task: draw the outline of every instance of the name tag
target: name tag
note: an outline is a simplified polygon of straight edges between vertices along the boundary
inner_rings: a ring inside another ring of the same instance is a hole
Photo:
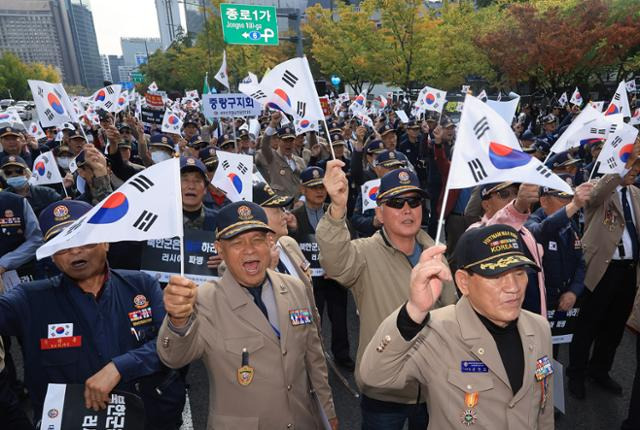
[[[548,249],[552,251],[556,251],[557,249],[557,243],[554,241],[550,241],[548,245]]]
[[[487,373],[489,370],[487,366],[481,361],[461,361],[461,372],[466,373]]]
[[[312,320],[311,314],[308,308],[289,310],[289,315],[291,323],[294,326],[302,325],[311,324]]]
[[[82,336],[71,336],[69,337],[63,337],[44,339],[40,339],[40,346],[41,350],[61,349],[70,348],[74,348],[81,347],[82,343]]]

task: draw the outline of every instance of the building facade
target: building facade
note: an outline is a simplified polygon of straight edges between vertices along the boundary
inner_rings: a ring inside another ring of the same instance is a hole
[[[161,41],[162,49],[166,50],[175,39],[182,29],[178,5],[178,0],[155,0],[155,3]]]
[[[159,49],[162,49],[162,44],[161,39],[155,38],[121,38],[121,46],[124,65],[137,67],[147,62],[148,57]]]

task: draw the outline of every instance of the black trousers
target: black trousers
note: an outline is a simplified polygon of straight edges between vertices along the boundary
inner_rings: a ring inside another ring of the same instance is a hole
[[[640,429],[640,335],[636,335],[636,369],[629,408],[628,416],[622,425],[622,430],[636,430]]]
[[[313,277],[313,284],[314,296],[319,313],[322,319],[325,306],[326,305],[328,317],[331,323],[331,349],[335,358],[339,360],[349,358],[349,345],[347,327],[347,290],[336,281],[319,277]]]
[[[6,369],[0,372],[0,428],[8,430],[33,430],[34,427],[23,410],[22,410],[18,399],[11,389],[10,384],[9,376]]]
[[[627,320],[632,309],[636,291],[636,265],[628,262],[620,262],[613,260],[593,292],[585,290],[582,298],[575,332],[570,347],[570,363],[567,373],[570,378],[585,378],[587,373],[604,376],[611,370],[616,351],[622,338]],[[591,345],[594,351],[590,354]]]

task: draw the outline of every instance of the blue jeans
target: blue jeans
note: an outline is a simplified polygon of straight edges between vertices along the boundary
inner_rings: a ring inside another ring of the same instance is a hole
[[[408,420],[408,430],[426,430],[429,421],[426,403],[412,404],[405,404],[376,400],[362,395],[361,402],[362,424],[362,430],[402,430],[406,421]]]

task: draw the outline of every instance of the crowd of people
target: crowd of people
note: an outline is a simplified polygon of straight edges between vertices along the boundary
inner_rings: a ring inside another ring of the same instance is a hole
[[[579,106],[523,104],[511,127],[525,152],[537,158],[573,188],[573,194],[517,181],[484,184],[474,188],[451,190],[442,208],[456,137],[456,124],[446,115],[431,113],[404,121],[395,113],[404,107],[400,100],[371,116],[372,128],[351,114],[345,101],[327,121],[326,132],[299,133],[283,113],[264,111],[258,131],[249,127],[249,118],[229,118],[207,121],[197,107],[188,111],[180,134],[162,133],[158,125],[145,124],[128,109],[118,114],[99,111],[99,124],[69,123],[44,129],[46,137],[40,140],[8,124],[0,127],[0,335],[0,428],[34,429],[41,417],[49,383],[83,384],[86,409],[104,410],[114,389],[135,393],[144,401],[146,429],[180,429],[190,363],[202,359],[209,375],[208,429],[301,429],[340,428],[327,375],[329,366],[354,374],[360,393],[363,430],[479,427],[497,429],[554,428],[553,384],[553,362],[562,344],[568,344],[567,387],[573,397],[584,400],[593,382],[614,396],[633,383],[629,415],[621,425],[623,430],[640,429],[640,367],[633,380],[615,381],[610,374],[626,326],[640,333],[640,300],[637,294],[640,222],[640,138],[636,141],[623,174],[599,174],[596,161],[604,139],[594,139],[562,153],[549,153],[553,144],[579,114]],[[142,271],[141,242],[100,243],[60,250],[50,258],[36,260],[37,250],[140,172],[174,157],[180,157],[181,202],[161,201],[158,205],[182,205],[183,227],[215,236],[216,252],[204,263],[218,278],[202,285],[175,273],[165,284]],[[253,201],[233,201],[212,183],[221,151],[252,155],[257,178],[253,184]],[[44,153],[53,153],[63,182],[39,186],[30,183],[36,157]],[[351,356],[346,303],[351,290],[359,317],[357,355]],[[13,342],[24,355],[24,379],[20,378],[9,350]],[[330,324],[330,343],[326,352],[320,325]],[[434,242],[441,212],[445,223],[440,243]],[[365,195],[362,186],[379,178],[378,188]],[[29,398],[34,416],[27,416],[20,401]],[[640,337],[636,357],[640,364]]]

